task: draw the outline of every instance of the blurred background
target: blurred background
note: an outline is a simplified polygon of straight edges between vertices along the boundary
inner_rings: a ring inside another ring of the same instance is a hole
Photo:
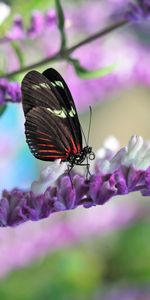
[[[150,201],[149,197],[141,197],[139,192],[125,196],[114,198],[103,206],[89,209],[78,208],[73,211],[56,214],[45,220],[36,222],[29,222],[14,228],[0,228],[0,299],[25,300],[41,300],[45,299],[64,300],[150,300]],[[37,70],[41,71],[51,66],[60,71],[71,89],[80,116],[80,120],[86,135],[88,130],[89,118],[89,105],[92,105],[92,123],[90,135],[90,143],[95,151],[102,147],[105,140],[110,136],[114,136],[119,142],[121,147],[126,145],[133,134],[141,135],[144,139],[149,140],[150,134],[149,120],[150,102],[150,40],[149,35],[150,21],[143,21],[142,23],[127,25],[73,52],[72,57],[78,58],[83,66],[89,69],[96,69],[114,64],[115,68],[111,73],[101,78],[84,80],[77,76],[72,65],[65,61],[57,62],[42,66]],[[60,40],[54,8],[54,1],[47,0],[39,1],[9,0],[0,2],[0,68],[5,74],[17,69],[21,63],[10,42],[6,41],[6,37],[13,37],[16,41],[23,56],[23,66],[30,65],[54,54],[59,48]],[[24,130],[24,118],[21,104],[15,103],[9,103],[5,112],[1,117],[0,122],[0,192],[5,188],[9,190],[15,187],[29,189],[32,181],[39,177],[40,172],[46,164],[35,159],[31,154],[25,141]],[[62,4],[65,15],[65,24],[68,46],[73,45],[89,35],[117,21],[127,1],[115,0],[87,1],[83,0],[71,1],[63,0]],[[12,78],[21,83],[24,72]]]

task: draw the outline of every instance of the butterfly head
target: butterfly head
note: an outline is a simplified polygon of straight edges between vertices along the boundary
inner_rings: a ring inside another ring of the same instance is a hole
[[[88,146],[87,146],[83,148],[83,152],[85,159],[88,155],[88,157],[90,160],[94,160],[95,159],[95,155],[93,151],[92,153],[92,147]]]
[[[88,146],[85,146],[80,152],[75,155],[70,155],[68,159],[69,162],[71,166],[76,165],[81,165],[83,162],[87,157],[91,160],[94,160],[95,159],[95,155],[92,151],[92,147]]]

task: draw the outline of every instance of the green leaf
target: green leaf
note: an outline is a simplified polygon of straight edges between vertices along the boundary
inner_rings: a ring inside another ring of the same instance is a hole
[[[7,107],[6,104],[1,106],[0,107],[0,116],[2,116],[5,111]]]
[[[62,6],[61,5],[61,1],[59,0],[55,0],[55,5],[57,14],[58,22],[58,26],[61,36],[61,50],[65,49],[66,45],[66,36],[64,26],[65,28],[65,18]]]
[[[22,51],[20,48],[19,44],[15,41],[14,41],[10,43],[12,44],[11,45],[17,56],[20,64],[20,67],[23,67],[24,63],[24,59]]]
[[[92,79],[102,77],[112,72],[116,67],[116,65],[113,65],[115,64],[106,67],[95,70],[91,70],[87,69],[80,65],[80,64],[79,60],[75,59],[69,57],[67,60],[68,60],[68,62],[72,64],[75,70],[77,75],[82,79]]]

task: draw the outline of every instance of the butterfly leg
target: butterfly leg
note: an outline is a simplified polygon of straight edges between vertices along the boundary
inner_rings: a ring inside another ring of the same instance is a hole
[[[73,165],[69,165],[67,166],[68,170],[67,168],[68,177],[69,176],[72,188],[73,188],[73,183],[70,173],[73,168]]]
[[[87,158],[87,162],[86,167],[87,165],[86,174],[86,180],[90,179],[89,178],[90,175],[91,177],[90,169],[90,165],[88,161],[88,156]]]

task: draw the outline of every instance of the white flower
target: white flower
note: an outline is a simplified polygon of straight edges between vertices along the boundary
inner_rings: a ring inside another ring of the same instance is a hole
[[[119,150],[120,145],[117,139],[113,136],[108,136],[108,138],[104,140],[103,147],[99,149],[96,153],[96,158],[101,159],[105,157],[106,157],[108,151],[112,151],[110,152],[114,153]]]
[[[132,136],[126,148],[126,153],[122,159],[122,164],[127,165],[125,166],[133,165],[136,169],[145,170],[150,166],[150,142],[148,141],[144,141],[142,137],[140,136],[135,135],[133,136]]]
[[[120,145],[119,144],[118,140],[113,136],[109,136],[108,138],[104,140],[103,147],[99,149],[96,153],[96,165],[100,171],[100,172],[104,173],[104,174],[109,172],[110,166],[110,161],[111,159],[118,150]]]
[[[107,159],[105,159],[101,162],[100,167],[100,171],[105,174],[109,173],[113,173],[116,170],[122,165],[129,167],[129,166],[133,166],[135,169],[140,170],[146,170],[150,165],[150,142],[148,141],[144,141],[142,137],[140,136],[135,135],[131,137],[127,146],[120,149],[116,154],[111,160]]]
[[[54,185],[55,181],[57,180],[59,176],[63,174],[66,169],[67,168],[66,163],[61,163],[61,159],[57,159],[49,166],[43,169],[38,180],[33,182],[31,185],[31,190],[35,195],[39,195],[45,192],[48,187]]]

